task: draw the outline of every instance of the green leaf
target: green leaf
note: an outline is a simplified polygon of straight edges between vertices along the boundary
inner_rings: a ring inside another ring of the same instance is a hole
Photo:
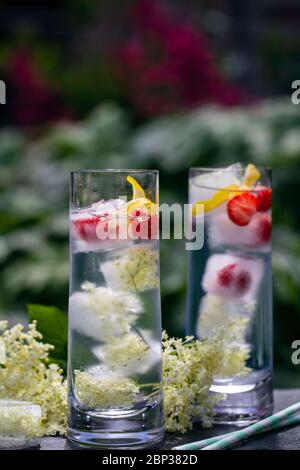
[[[57,308],[49,306],[45,306],[37,304],[29,304],[27,307],[30,321],[37,320],[37,329],[43,336],[43,341],[52,345],[56,348],[51,353],[51,358],[56,362],[63,364],[67,359],[67,342],[68,338],[67,331],[67,315]]]

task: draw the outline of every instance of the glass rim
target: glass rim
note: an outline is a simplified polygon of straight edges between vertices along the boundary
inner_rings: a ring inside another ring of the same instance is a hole
[[[242,164],[241,168],[233,170],[232,168],[226,167],[189,167],[189,173],[190,183],[197,187],[215,191],[225,191],[235,193],[252,192],[259,191],[259,186],[260,184],[258,180],[258,186],[249,188],[234,188],[220,187],[204,184],[200,184],[195,182],[191,183],[192,179],[192,176],[196,176],[200,174],[211,173],[215,172],[224,173],[230,172],[234,171],[237,175],[242,175],[247,167],[247,164]],[[268,182],[261,185],[272,188],[272,168],[269,166],[255,165],[257,169],[261,172],[261,176],[267,176]]]
[[[71,175],[75,174],[96,173],[102,174],[101,173],[105,174],[108,173],[115,173],[120,174],[124,173],[128,174],[133,173],[144,173],[159,174],[159,170],[153,169],[130,169],[126,168],[122,169],[111,169],[108,168],[104,169],[87,169],[71,170],[70,173]]]
[[[196,171],[204,171],[209,172],[218,171],[227,172],[227,171],[231,172],[233,168],[229,168],[228,166],[226,167],[191,167],[189,168],[189,172]],[[268,166],[260,165],[256,165],[254,166],[258,169],[264,170],[262,171],[272,172],[272,167]],[[239,170],[235,170],[236,172],[243,171],[246,169],[247,165],[248,164],[242,164],[242,168]]]

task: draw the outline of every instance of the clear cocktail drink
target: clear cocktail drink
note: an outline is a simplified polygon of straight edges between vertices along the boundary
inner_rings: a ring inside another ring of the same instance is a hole
[[[69,423],[68,436],[71,441],[84,445],[100,447],[143,447],[161,440],[163,435],[163,420],[161,374],[161,321],[159,275],[159,243],[158,236],[159,220],[157,206],[157,173],[149,171],[98,171],[74,172],[72,176],[71,217],[71,261],[69,311]]]
[[[216,377],[210,391],[215,394],[226,394],[226,399],[219,402],[216,409],[216,421],[225,423],[248,424],[272,412],[272,295],[271,244],[271,183],[269,170],[248,165],[246,168],[238,163],[227,168],[217,169],[192,169],[190,173],[189,190],[189,200],[193,205],[193,224],[202,223],[201,210],[204,210],[204,245],[202,249],[190,252],[189,258],[188,334],[194,334],[200,338],[210,337],[216,328],[223,328],[230,332],[232,338],[231,345],[235,346],[239,358],[243,358],[248,371],[238,376],[230,376],[230,366],[222,377]]]

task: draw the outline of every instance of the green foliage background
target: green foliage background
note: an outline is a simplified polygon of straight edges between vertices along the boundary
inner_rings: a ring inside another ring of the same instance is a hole
[[[120,107],[108,103],[99,107],[82,122],[56,125],[42,137],[33,141],[19,131],[12,129],[2,130],[0,136],[0,213],[0,251],[1,273],[0,308],[2,317],[9,317],[12,322],[25,312],[26,304],[52,305],[66,312],[68,293],[68,176],[70,170],[84,168],[158,168],[160,172],[160,202],[185,202],[187,198],[188,167],[193,166],[222,166],[238,161],[272,166],[274,179],[274,249],[273,253],[275,326],[274,347],[276,371],[275,384],[281,386],[300,386],[300,373],[291,362],[291,342],[299,337],[300,311],[300,220],[299,216],[300,200],[300,115],[298,107],[290,104],[290,98],[267,101],[255,106],[232,110],[209,107],[186,114],[167,116],[136,126],[130,123],[130,117]],[[186,297],[187,257],[182,241],[171,240],[161,242],[161,267],[163,323],[169,334],[184,335],[184,317]],[[44,313],[55,316],[58,331],[63,323],[60,311],[31,306],[29,310],[30,317],[42,322]],[[59,359],[65,355],[66,343],[58,346],[53,359]],[[46,340],[54,344],[55,331],[49,331]]]

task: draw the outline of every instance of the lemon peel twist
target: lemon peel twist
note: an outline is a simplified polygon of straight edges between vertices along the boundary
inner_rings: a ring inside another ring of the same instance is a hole
[[[261,174],[254,164],[248,164],[246,168],[244,177],[241,186],[236,185],[232,185],[222,188],[215,193],[212,197],[207,200],[201,201],[201,200],[194,203],[192,209],[192,216],[194,217],[200,215],[202,212],[202,207],[205,214],[215,209],[227,201],[232,195],[233,192],[235,196],[241,192],[238,190],[249,189],[261,178]]]
[[[133,191],[133,199],[146,198],[145,192],[141,185],[132,177],[131,176],[127,176],[127,181],[131,184]]]

